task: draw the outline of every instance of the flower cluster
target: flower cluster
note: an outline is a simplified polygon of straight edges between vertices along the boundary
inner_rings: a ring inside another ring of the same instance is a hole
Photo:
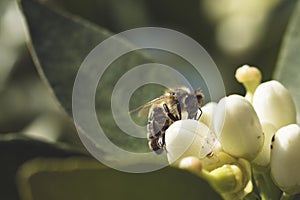
[[[273,80],[261,83],[261,73],[257,68],[246,65],[237,69],[235,77],[246,89],[246,95],[242,96],[235,94],[223,98],[217,103],[211,102],[202,107],[203,113],[199,121],[193,120],[181,120],[172,124],[166,131],[166,142],[168,161],[172,165],[196,174],[204,179],[225,199],[280,199],[287,199],[300,192],[300,157],[298,153],[300,149],[300,128],[296,123],[296,109],[291,94],[280,82]]]

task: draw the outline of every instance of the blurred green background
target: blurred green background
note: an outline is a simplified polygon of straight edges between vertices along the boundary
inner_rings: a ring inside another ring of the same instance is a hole
[[[70,102],[66,93],[72,92],[61,89],[62,84],[74,84],[63,66],[64,62],[75,64],[77,69],[83,58],[79,57],[73,60],[80,52],[84,56],[84,51],[78,51],[68,57],[69,61],[49,62],[54,58],[64,59],[67,51],[73,46],[68,43],[59,43],[62,56],[56,55],[55,49],[48,49],[38,45],[66,39],[67,35],[60,35],[68,26],[44,35],[38,35],[48,23],[68,24],[70,19],[50,19],[48,14],[39,10],[49,6],[63,13],[70,13],[84,19],[75,22],[80,24],[89,21],[93,23],[93,27],[99,26],[104,36],[133,28],[151,26],[170,28],[181,32],[195,39],[206,49],[217,65],[225,83],[226,93],[244,93],[242,86],[235,81],[234,76],[235,69],[240,65],[247,64],[258,66],[262,71],[264,80],[271,79],[278,56],[284,33],[296,2],[292,0],[248,0],[244,1],[234,0],[193,0],[181,1],[163,0],[159,1],[141,0],[46,0],[34,7],[29,3],[22,8],[28,18],[39,16],[38,20],[29,22],[30,27],[29,31],[17,2],[10,0],[0,0],[0,163],[0,199],[33,199],[37,200],[54,199],[182,199],[188,196],[188,199],[219,199],[218,195],[213,192],[206,183],[187,173],[170,168],[147,174],[127,174],[106,168],[91,158],[82,145],[72,122],[67,113],[71,113]],[[77,39],[88,51],[101,37],[96,36],[99,30],[93,32],[87,27],[83,35],[92,36],[89,43],[86,38],[70,37],[68,41]],[[31,56],[25,41],[30,36],[33,42],[26,42],[36,50],[46,77],[41,78]],[[145,97],[142,102],[155,97],[156,93],[144,96],[150,92],[145,87],[141,94]],[[98,101],[105,101],[101,98],[112,89],[102,89]],[[110,118],[101,122],[110,130]],[[57,66],[52,73],[47,66],[52,65]],[[129,144],[121,138],[116,138],[117,142]],[[132,64],[124,58],[119,63]],[[76,24],[70,27],[76,28]]]

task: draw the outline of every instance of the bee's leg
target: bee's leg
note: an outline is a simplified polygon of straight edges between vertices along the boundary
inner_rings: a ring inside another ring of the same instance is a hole
[[[199,114],[198,113],[196,114],[194,119],[197,120],[199,120],[202,115],[203,112],[201,108],[200,107],[198,108]]]
[[[167,152],[166,148],[165,139],[165,133],[163,133],[159,139],[158,141],[160,148],[161,148]]]
[[[179,120],[178,117],[173,115],[170,111],[167,105],[168,104],[163,104],[164,109],[168,116],[171,120],[175,121]]]
[[[181,111],[181,107],[179,102],[178,99],[176,104],[177,108],[177,112],[178,110],[179,117],[177,117],[180,121],[182,118]]]

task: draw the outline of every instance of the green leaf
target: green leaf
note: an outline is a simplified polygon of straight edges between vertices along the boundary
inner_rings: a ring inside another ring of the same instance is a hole
[[[22,0],[21,5],[31,39],[28,42],[28,46],[38,71],[43,79],[48,84],[50,89],[67,113],[72,117],[72,93],[74,81],[78,70],[82,62],[91,50],[98,44],[113,34],[104,29],[69,14],[64,13],[58,9],[34,0]],[[111,104],[110,99],[115,84],[124,73],[133,67],[146,62],[150,59],[140,52],[133,52],[128,55],[122,56],[111,64],[102,77],[98,85],[95,101],[97,114],[100,124],[102,128],[111,141],[119,147],[134,151],[140,150],[144,152],[148,150],[147,140],[138,138],[130,137],[122,132],[115,123],[110,108]],[[114,52],[118,47],[111,47],[107,52]],[[100,147],[103,152],[107,149],[104,147]],[[137,98],[136,102],[145,102]],[[87,132],[85,137],[89,139]],[[92,144],[95,141],[90,139]],[[127,46],[130,44],[123,43]]]
[[[9,134],[0,134],[0,158],[1,162],[0,169],[0,177],[1,199],[19,199],[18,196],[15,180],[15,175],[18,168],[25,162],[33,158],[40,157],[61,157],[78,156],[82,156],[87,157],[86,153],[80,151],[64,144],[58,143],[53,144],[33,139],[24,135],[17,133],[11,133]]]
[[[186,172],[169,167],[159,171],[145,174],[131,174],[119,172],[104,167],[94,160],[78,158],[70,159],[35,159],[24,164],[20,169],[18,175],[19,190],[22,196],[22,200],[37,200],[70,199],[74,200],[91,199],[110,199],[114,200],[123,199],[137,200],[141,199],[150,200],[164,200],[169,199],[173,200],[192,199],[221,199],[209,186],[206,182]]]
[[[284,84],[289,90],[292,94],[296,103],[297,109],[297,113],[300,113],[300,92],[299,88],[300,82],[300,69],[299,71],[300,63],[300,58],[299,54],[300,48],[300,1],[297,1],[296,6],[295,4],[294,12],[291,18],[286,32],[284,38],[276,68],[274,74],[274,78],[278,80]]]
[[[21,2],[22,4],[22,9],[26,19],[31,41],[28,41],[29,49],[40,74],[50,85],[54,93],[67,112],[71,113],[72,93],[72,88],[74,83],[75,77],[81,63],[87,54],[101,41],[110,36],[108,31],[97,28],[90,24],[72,16],[66,16],[62,12],[57,10],[55,11],[50,7],[33,0],[25,0]]]

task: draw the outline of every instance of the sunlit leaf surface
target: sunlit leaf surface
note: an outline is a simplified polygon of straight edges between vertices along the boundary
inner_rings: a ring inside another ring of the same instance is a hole
[[[286,34],[281,48],[276,70],[274,74],[274,78],[281,81],[285,86],[289,89],[293,96],[297,106],[297,113],[300,113],[300,92],[299,88],[300,84],[300,58],[299,54],[300,48],[300,2],[299,0],[295,7],[294,12],[290,20]],[[299,121],[299,115],[298,118]]]

